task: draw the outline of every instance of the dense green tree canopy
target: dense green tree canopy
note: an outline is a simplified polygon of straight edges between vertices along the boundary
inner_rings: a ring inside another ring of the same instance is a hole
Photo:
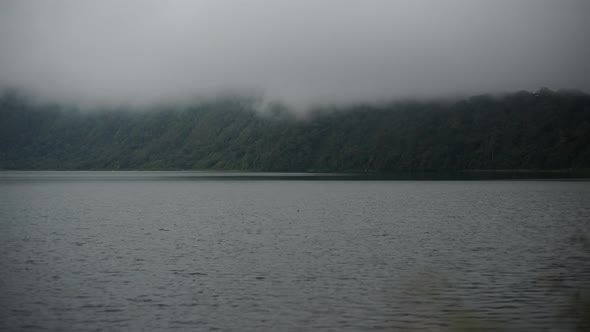
[[[54,169],[58,170],[133,169],[197,169],[287,171],[429,171],[477,169],[567,169],[590,168],[590,96],[579,92],[542,90],[535,93],[519,92],[500,97],[478,96],[452,102],[405,101],[379,105],[361,105],[318,109],[301,118],[279,108],[259,113],[248,99],[230,98],[200,103],[189,107],[164,107],[139,112],[115,109],[82,112],[70,107],[35,104],[13,92],[4,93],[0,101],[0,169]]]

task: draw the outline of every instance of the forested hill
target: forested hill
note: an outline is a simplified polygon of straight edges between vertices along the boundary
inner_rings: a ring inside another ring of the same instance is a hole
[[[280,108],[260,113],[247,100],[235,99],[216,100],[190,107],[176,108],[170,107],[141,112],[120,110],[86,111],[82,112],[54,105],[38,106],[12,92],[4,94],[0,100],[0,169],[87,170],[135,169],[200,169],[225,170],[302,171],[415,171],[481,169],[577,169],[590,167],[590,95],[574,92],[555,92],[545,89],[535,93],[519,92],[502,97],[478,96],[450,103],[426,102],[397,102],[382,106],[352,106],[340,109],[317,110],[300,119]]]

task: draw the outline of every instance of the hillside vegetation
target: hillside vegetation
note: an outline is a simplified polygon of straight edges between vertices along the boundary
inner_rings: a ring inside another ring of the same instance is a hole
[[[254,110],[253,103],[247,99],[231,98],[214,100],[189,107],[166,107],[138,112],[122,110],[83,111],[57,105],[37,105],[13,92],[4,93],[0,101],[0,168],[45,170],[184,169],[286,171],[429,171],[479,169],[581,169],[590,167],[590,96],[579,92],[559,92],[543,89],[535,93],[519,92],[500,97],[478,96],[452,102],[395,102],[382,106],[360,105],[346,107],[317,109],[300,118],[279,107],[261,113]]]

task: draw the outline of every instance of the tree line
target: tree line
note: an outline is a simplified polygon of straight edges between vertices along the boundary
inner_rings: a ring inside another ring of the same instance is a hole
[[[0,99],[0,169],[65,170],[215,170],[294,171],[345,172],[452,171],[486,169],[590,169],[590,95],[575,91],[554,91],[542,89],[536,92],[520,92],[499,96],[482,95],[453,101],[399,101],[388,103],[316,108],[303,116],[297,116],[283,107],[273,106],[262,112],[256,110],[256,102],[247,98],[223,98],[182,106],[162,106],[139,112],[114,108],[97,111],[80,111],[76,107],[35,103],[13,91],[6,91]]]

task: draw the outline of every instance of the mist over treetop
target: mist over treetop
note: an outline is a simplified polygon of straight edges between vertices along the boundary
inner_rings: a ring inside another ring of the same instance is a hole
[[[49,100],[92,103],[145,105],[150,103],[185,100],[197,96],[208,96],[229,91],[255,91],[269,100],[278,100],[300,108],[317,103],[349,103],[398,98],[436,97],[522,90],[534,90],[543,85],[552,88],[567,87],[590,91],[590,48],[587,41],[589,2],[579,0],[551,1],[547,0],[495,1],[452,0],[448,1],[284,1],[256,0],[245,2],[223,1],[165,1],[145,0],[113,1],[67,0],[55,1],[9,0],[0,3],[0,85],[17,87]]]
[[[590,95],[578,92],[559,92],[543,89],[534,93],[520,92],[499,97],[481,95],[453,102],[400,101],[381,105],[360,104],[341,108],[333,107],[316,109],[301,119],[283,107],[271,107],[264,114],[257,111],[252,104],[238,99],[217,100],[182,108],[163,108],[144,113],[113,109],[96,112],[81,112],[56,105],[33,105],[14,95],[6,95],[0,99],[0,169],[31,169],[102,170],[133,169],[162,170],[193,169],[221,170],[361,172],[434,171],[454,171],[480,169],[530,169],[545,170],[590,168]]]

